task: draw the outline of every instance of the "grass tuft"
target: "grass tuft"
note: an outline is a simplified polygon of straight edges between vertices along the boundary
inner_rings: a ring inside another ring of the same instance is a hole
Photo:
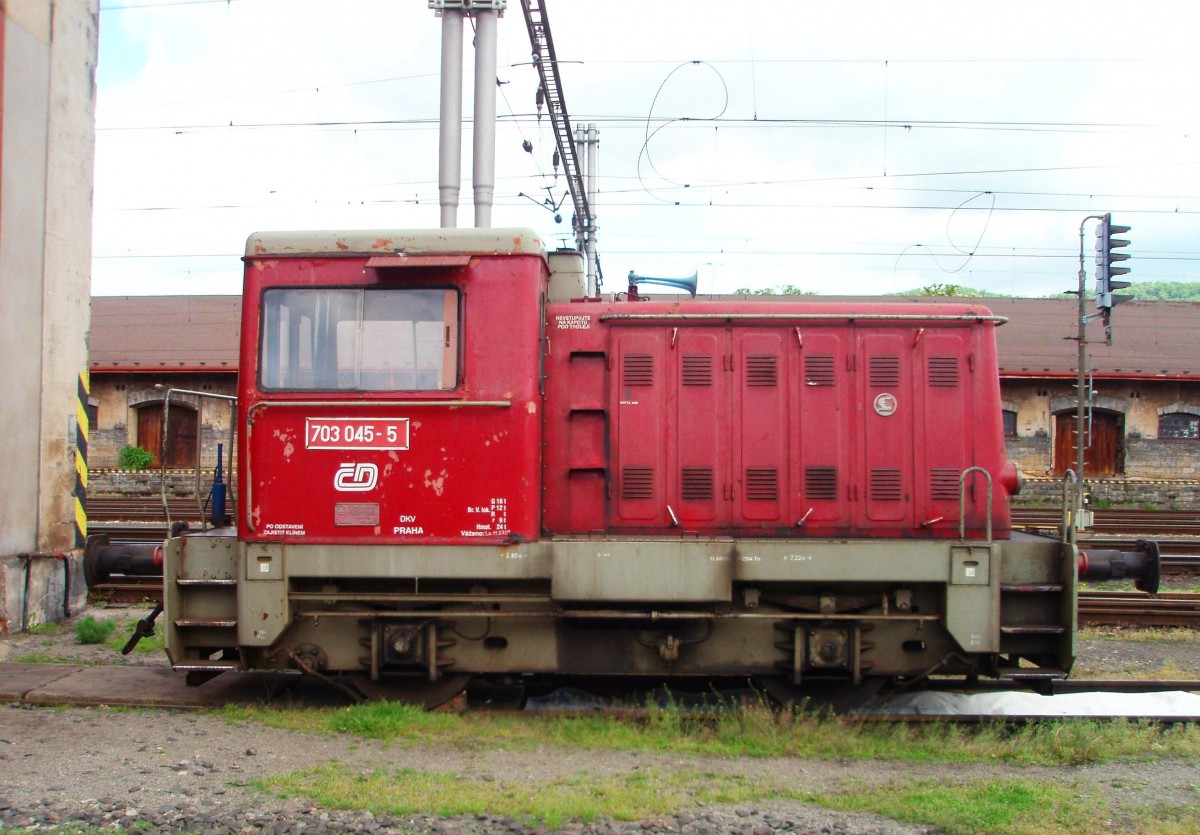
[[[105,643],[116,628],[116,622],[109,620],[97,620],[90,615],[86,615],[77,622],[75,632],[79,643],[89,645]]]
[[[26,630],[28,634],[33,635],[53,636],[62,632],[62,624],[55,622],[48,622],[46,623],[31,623]]]
[[[133,634],[136,627],[137,619],[126,618],[116,622],[112,634],[106,639],[107,645],[115,651],[120,652]],[[162,624],[156,625],[154,634],[141,639],[133,651],[139,655],[164,652],[164,642]]]
[[[55,658],[45,653],[35,652],[14,655],[9,660],[14,663],[42,664],[59,663],[73,663],[71,662]]]

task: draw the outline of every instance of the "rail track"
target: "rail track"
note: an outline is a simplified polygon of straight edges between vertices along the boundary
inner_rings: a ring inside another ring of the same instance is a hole
[[[323,679],[294,673],[225,673],[202,687],[187,687],[184,674],[162,667],[12,663],[0,662],[0,699],[7,703],[34,706],[111,706],[203,710],[234,704],[329,706],[342,707],[350,701],[346,692]],[[579,688],[572,680],[539,682],[539,692],[527,692],[526,687],[480,680],[439,710],[519,716],[553,714],[610,715],[638,722],[662,703],[663,687],[638,683],[605,688],[594,694]],[[1070,718],[1071,713],[958,712],[938,713],[877,710],[874,688],[848,692],[836,687],[832,693],[814,689],[810,705],[850,714],[855,721],[926,723],[934,721],[964,723],[999,722],[1014,723]],[[1200,680],[1065,679],[1048,682],[1040,695],[1146,694],[1168,692],[1200,692]],[[699,717],[713,716],[712,706],[733,704],[750,693],[745,682],[718,682],[703,693],[671,690],[670,703]],[[1016,681],[967,682],[960,678],[924,681],[922,688],[961,696],[1006,693],[1032,693],[1027,685]],[[1109,713],[1079,713],[1089,719],[1131,719],[1169,722],[1200,721],[1200,716],[1169,713],[1148,716],[1142,708],[1133,713],[1116,709]]]
[[[1144,626],[1200,628],[1200,594],[1184,593],[1162,593],[1152,596],[1139,592],[1101,591],[1086,591],[1079,594],[1077,610],[1079,623],[1092,625]]]
[[[168,533],[168,522],[161,498],[157,496],[140,497],[88,497],[87,504],[89,533],[106,534],[112,543],[133,543],[156,542],[165,539]],[[170,522],[185,521],[197,527],[208,508],[194,498],[169,498],[168,503]],[[235,516],[236,510],[232,500],[227,503],[227,514]]]
[[[1141,538],[1174,537],[1187,537],[1200,540],[1200,513],[1187,511],[1136,510],[1132,509],[1106,509],[1094,511],[1092,528],[1093,536],[1137,536]],[[1045,508],[1013,507],[1012,512],[1013,527],[1028,530],[1056,530],[1062,521],[1062,513],[1060,508]]]

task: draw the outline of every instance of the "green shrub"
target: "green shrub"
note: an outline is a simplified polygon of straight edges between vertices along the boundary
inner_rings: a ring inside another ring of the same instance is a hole
[[[114,630],[116,625],[114,621],[109,620],[103,621],[98,621],[88,614],[76,624],[76,635],[80,644],[100,644],[105,642]]]
[[[138,470],[143,470],[149,468],[153,461],[153,455],[148,451],[138,446],[126,446],[119,452],[118,465],[121,469]]]

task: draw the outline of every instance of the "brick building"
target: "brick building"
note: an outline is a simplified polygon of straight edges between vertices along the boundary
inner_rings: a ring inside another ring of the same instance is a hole
[[[140,446],[151,454],[156,470],[164,461],[169,470],[194,471],[198,461],[203,471],[214,469],[218,444],[224,444],[227,465],[232,418],[231,402],[206,395],[236,396],[241,303],[238,296],[163,296],[159,297],[93,297],[90,341],[91,396],[88,404],[93,427],[88,460],[99,488],[105,487],[107,472],[117,467],[119,454],[124,446]]]

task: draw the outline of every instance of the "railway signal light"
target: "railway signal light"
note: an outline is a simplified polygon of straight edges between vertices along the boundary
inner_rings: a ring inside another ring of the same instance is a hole
[[[1117,265],[1129,259],[1131,255],[1117,250],[1130,244],[1130,240],[1113,237],[1129,231],[1132,227],[1112,224],[1111,214],[1105,214],[1097,227],[1095,249],[1096,278],[1095,283],[1096,307],[1104,313],[1106,324],[1113,306],[1132,297],[1125,295],[1114,295],[1113,291],[1129,287],[1131,282],[1118,280],[1114,277],[1129,274],[1130,268]]]

